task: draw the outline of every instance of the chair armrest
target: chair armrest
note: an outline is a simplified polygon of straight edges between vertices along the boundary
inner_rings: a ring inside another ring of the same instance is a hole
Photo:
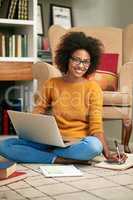
[[[132,79],[133,75],[133,62],[128,62],[126,63],[121,67],[119,77],[119,81],[120,91],[127,92],[131,93],[132,95],[133,81],[133,77]]]
[[[37,79],[38,83],[38,87],[39,91],[41,87],[43,83],[43,82],[53,77],[57,77],[62,76],[60,70],[56,67],[52,66],[52,65],[45,62],[38,62],[32,65],[32,69],[33,79]]]

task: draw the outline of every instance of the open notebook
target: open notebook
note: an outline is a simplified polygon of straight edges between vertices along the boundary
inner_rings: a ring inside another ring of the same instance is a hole
[[[97,167],[109,169],[118,170],[123,170],[133,167],[133,154],[127,154],[128,157],[125,163],[121,164],[111,163],[109,163],[105,160],[101,162],[95,164],[94,166]]]
[[[50,165],[46,165],[40,166],[41,172],[47,177],[55,177],[70,176],[82,176],[83,174],[82,172],[73,165],[69,165],[57,164],[53,164],[55,165],[48,164]]]

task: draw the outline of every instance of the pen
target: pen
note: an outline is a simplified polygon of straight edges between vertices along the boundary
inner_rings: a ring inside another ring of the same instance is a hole
[[[116,148],[117,152],[119,160],[118,159],[120,165],[121,163],[121,157],[119,148],[118,143],[116,140],[114,141]]]

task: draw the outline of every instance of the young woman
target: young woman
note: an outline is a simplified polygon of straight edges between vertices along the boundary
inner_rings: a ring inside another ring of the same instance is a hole
[[[93,73],[96,69],[102,52],[103,46],[100,41],[94,38],[86,36],[83,32],[68,32],[62,39],[56,51],[55,62],[60,69],[63,75],[63,77],[53,78],[45,82],[42,88],[42,91],[35,107],[33,113],[37,113],[46,114],[47,108],[51,106],[53,115],[54,115],[61,133],[64,141],[70,141],[74,142],[71,146],[64,148],[55,147],[48,145],[37,143],[19,138],[20,139],[8,139],[0,143],[0,154],[8,158],[17,162],[40,163],[86,163],[94,157],[103,153],[106,158],[109,159],[118,160],[117,154],[113,155],[110,154],[104,135],[102,117],[102,109],[103,99],[102,92],[99,86],[96,82],[87,80],[86,75]],[[120,159],[126,160],[125,155]],[[47,134],[47,130],[44,130],[44,134]]]

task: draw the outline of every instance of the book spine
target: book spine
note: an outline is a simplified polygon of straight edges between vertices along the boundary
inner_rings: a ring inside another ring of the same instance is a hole
[[[15,35],[15,57],[18,57],[18,35]]]
[[[27,57],[28,55],[28,35],[26,34],[24,35],[22,35],[22,57]]]
[[[14,0],[11,0],[11,2],[9,8],[7,19],[8,18],[12,17],[11,16],[12,11],[14,3]]]
[[[22,111],[22,99],[20,98],[16,98],[18,99],[10,99],[10,102],[7,103],[4,99],[1,103],[1,129],[2,135],[15,135],[16,133],[16,132],[10,119],[7,111],[10,109],[10,110],[21,111]]]
[[[13,19],[14,17],[17,6],[18,0],[12,0],[9,12],[8,18]]]
[[[27,20],[28,18],[28,0],[25,0],[24,13],[24,19]]]
[[[6,55],[5,42],[5,35],[2,35],[2,57],[5,57]]]
[[[21,19],[21,12],[22,0],[19,0],[18,7],[18,19]]]
[[[25,0],[21,0],[20,15],[20,19],[24,19],[24,18],[23,15],[24,17],[24,12]]]
[[[18,37],[18,57],[22,57],[22,35],[19,34]]]
[[[5,37],[5,48],[6,52],[5,53],[7,58],[9,55],[9,35],[6,34]]]
[[[9,57],[12,57],[12,38],[13,37],[9,36]]]
[[[0,31],[0,58],[2,55],[2,33]]]
[[[4,109],[2,113],[2,134],[5,135],[9,135],[9,131],[10,127],[9,118],[7,111],[7,109]]]
[[[13,33],[12,38],[12,56],[15,57],[15,35]]]

